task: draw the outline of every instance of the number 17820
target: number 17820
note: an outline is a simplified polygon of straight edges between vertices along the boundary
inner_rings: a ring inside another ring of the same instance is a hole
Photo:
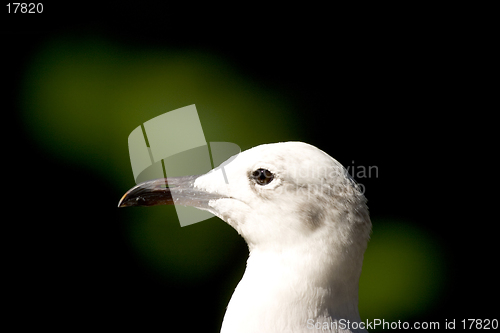
[[[8,13],[42,13],[43,11],[43,4],[41,3],[9,3],[6,5],[8,8]]]

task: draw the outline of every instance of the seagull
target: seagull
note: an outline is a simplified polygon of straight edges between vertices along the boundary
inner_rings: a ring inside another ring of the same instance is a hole
[[[137,185],[128,191],[120,200],[119,207],[171,204],[190,206],[211,212],[234,228],[246,241],[249,251],[246,269],[228,304],[220,333],[294,333],[327,332],[367,332],[358,312],[358,287],[364,253],[371,233],[371,224],[365,197],[359,187],[340,163],[318,148],[302,142],[281,142],[257,146],[238,154],[235,158],[203,175],[151,180]]]

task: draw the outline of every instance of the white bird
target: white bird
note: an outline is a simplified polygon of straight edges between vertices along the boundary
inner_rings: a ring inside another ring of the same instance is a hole
[[[223,166],[228,182],[226,182],[220,166],[203,175],[168,179],[169,188],[165,188],[165,179],[149,181],[138,185],[126,193],[120,201],[119,206],[142,206],[173,203],[192,206],[209,211],[228,223],[245,239],[250,251],[245,272],[233,294],[226,311],[220,333],[289,333],[324,332],[366,332],[358,311],[358,286],[364,253],[372,229],[364,195],[341,164],[318,148],[302,142],[286,142],[258,146],[241,153],[232,161]]]

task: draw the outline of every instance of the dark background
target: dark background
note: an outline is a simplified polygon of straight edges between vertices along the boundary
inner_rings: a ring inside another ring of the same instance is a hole
[[[179,50],[203,50],[222,55],[245,76],[262,86],[277,89],[292,103],[301,121],[299,138],[324,150],[345,164],[353,159],[360,165],[377,165],[381,175],[378,179],[364,179],[372,220],[388,217],[410,221],[431,233],[440,245],[447,278],[437,303],[422,315],[406,317],[407,321],[435,321],[498,318],[497,256],[495,219],[482,217],[482,213],[496,209],[479,198],[488,196],[480,188],[493,177],[484,175],[494,151],[482,156],[481,150],[496,140],[482,139],[485,130],[478,118],[486,123],[497,120],[479,115],[479,111],[490,108],[484,99],[492,92],[487,83],[492,44],[487,36],[489,22],[455,9],[418,8],[269,8],[263,5],[260,9],[239,8],[183,8],[157,3],[145,4],[116,2],[103,5],[44,5],[44,14],[2,14],[2,91],[5,147],[3,199],[4,274],[9,280],[4,289],[12,295],[7,301],[13,317],[22,325],[32,324],[54,328],[122,328],[136,326],[143,330],[156,329],[218,332],[228,298],[218,295],[232,283],[225,278],[223,270],[206,281],[195,285],[158,277],[145,267],[127,240],[124,226],[127,212],[114,207],[131,182],[120,188],[78,165],[48,156],[26,133],[19,98],[26,64],[37,48],[53,36],[58,34],[97,35],[131,47],[166,47]],[[256,112],[256,117],[247,120],[257,133],[270,129],[264,116]],[[231,264],[242,272],[246,250],[243,243]]]

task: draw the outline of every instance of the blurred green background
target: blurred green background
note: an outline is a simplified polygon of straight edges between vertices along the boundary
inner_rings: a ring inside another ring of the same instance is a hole
[[[389,43],[382,45],[365,40],[365,45],[377,45],[381,57],[363,57],[349,40],[337,39],[338,46],[320,44],[321,38],[295,40],[295,30],[286,36],[249,33],[215,42],[209,32],[194,36],[184,31],[173,37],[170,30],[176,24],[170,23],[152,35],[132,29],[118,33],[98,19],[93,24],[64,22],[68,29],[50,26],[42,34],[28,31],[23,35],[9,35],[10,57],[9,114],[16,145],[8,148],[13,161],[25,161],[16,171],[28,181],[17,185],[23,199],[15,198],[21,217],[10,221],[16,245],[12,263],[32,311],[52,299],[53,312],[73,319],[74,326],[89,325],[97,319],[108,325],[138,324],[142,329],[162,323],[170,328],[203,325],[204,332],[218,332],[229,299],[244,270],[248,251],[242,238],[218,217],[181,229],[173,207],[117,209],[118,200],[134,184],[126,140],[133,129],[151,118],[186,105],[196,104],[206,140],[234,142],[244,150],[260,144],[281,141],[304,141],[317,146],[345,165],[377,166],[378,177],[356,179],[366,187],[374,230],[366,253],[360,284],[359,309],[363,320],[377,318],[392,321],[427,321],[490,314],[479,308],[465,311],[457,306],[459,287],[468,276],[457,276],[462,262],[461,234],[450,232],[446,226],[457,221],[442,219],[441,203],[436,204],[427,183],[432,171],[421,171],[422,165],[433,163],[432,145],[418,138],[423,127],[430,137],[435,126],[427,123],[420,106],[427,104],[417,88],[425,77],[416,74],[425,67],[405,68],[411,56],[393,57]],[[425,151],[428,163],[414,157]],[[415,79],[407,82],[401,71]]]

